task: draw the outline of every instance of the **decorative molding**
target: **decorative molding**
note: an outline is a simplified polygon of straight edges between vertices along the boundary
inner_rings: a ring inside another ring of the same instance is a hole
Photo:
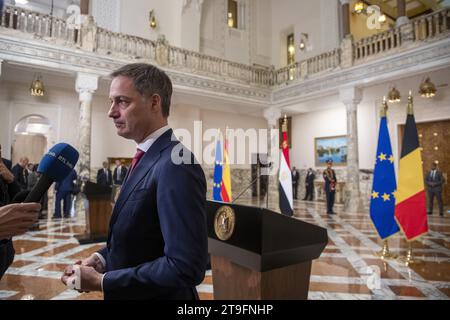
[[[92,99],[93,94],[98,88],[98,82],[99,76],[94,74],[78,73],[77,75],[75,88],[76,90],[79,94],[79,98],[81,102],[85,102],[93,100]]]
[[[281,117],[281,112],[279,108],[271,107],[264,110],[264,117],[268,122],[270,128],[275,128],[277,125],[278,121]]]
[[[357,65],[343,69],[339,67],[332,70],[311,75],[307,75],[304,79],[299,79],[286,85],[274,86],[261,86],[232,78],[222,74],[203,73],[192,70],[169,66],[164,68],[173,78],[174,86],[192,94],[207,95],[235,102],[239,101],[263,107],[271,105],[278,108],[295,105],[306,100],[338,93],[343,86],[349,87],[353,86],[364,87],[398,79],[424,72],[428,72],[450,66],[450,38],[443,37],[431,42],[424,42],[413,44],[394,52],[359,61]],[[0,60],[9,61],[25,65],[77,73],[87,73],[102,77],[107,77],[111,71],[127,63],[134,62],[156,63],[148,59],[138,59],[125,56],[104,55],[97,53],[87,52],[67,44],[22,33],[16,30],[9,30],[3,29],[0,34]],[[223,1],[217,1],[216,6],[223,5]],[[296,111],[294,106],[291,111]]]
[[[349,106],[356,106],[361,102],[363,94],[362,90],[358,88],[354,87],[342,87],[339,92],[340,96],[340,100],[349,108],[352,108]]]
[[[29,65],[37,65],[53,69],[63,69],[75,72],[88,73],[101,77],[107,77],[111,71],[116,69],[131,61],[129,60],[115,59],[77,50],[73,50],[20,39],[0,36],[0,59],[18,62]],[[195,92],[201,91],[212,96],[219,96],[234,101],[245,101],[253,104],[264,105],[269,105],[271,92],[269,88],[262,88],[246,84],[242,84],[235,80],[223,77],[223,80],[218,80],[182,72],[175,70],[166,70],[171,77],[175,86],[182,87]],[[151,62],[147,60],[139,59],[135,59],[132,61]]]
[[[439,41],[427,44],[423,44],[415,48],[374,60],[346,69],[338,69],[334,72],[317,75],[303,81],[294,83],[288,86],[276,88],[273,92],[272,101],[277,107],[283,107],[319,97],[325,95],[336,94],[343,85],[350,86],[364,86],[377,84],[387,80],[397,79],[407,77],[421,72],[430,71],[440,68],[450,66],[450,38],[446,38]]]

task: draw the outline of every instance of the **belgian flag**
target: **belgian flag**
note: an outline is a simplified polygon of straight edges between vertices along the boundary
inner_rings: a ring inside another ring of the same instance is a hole
[[[408,111],[403,140],[401,156],[399,167],[398,188],[396,194],[395,217],[399,225],[409,242],[428,232],[427,216],[426,209],[426,196],[424,182],[421,153],[413,110],[413,100],[410,93],[408,104]]]

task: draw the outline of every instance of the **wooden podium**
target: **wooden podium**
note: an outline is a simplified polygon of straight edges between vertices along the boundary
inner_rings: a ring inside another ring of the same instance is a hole
[[[80,244],[83,244],[99,242],[103,242],[107,240],[109,224],[112,212],[112,188],[108,186],[103,186],[87,181],[82,189],[82,193],[86,196],[88,203],[86,207],[86,233],[76,236]]]
[[[328,242],[328,238],[326,229],[292,218],[284,216],[266,209],[218,202],[207,201],[208,244],[211,260],[214,295],[215,300],[269,300],[292,299],[307,299],[308,295],[312,260],[318,258]]]

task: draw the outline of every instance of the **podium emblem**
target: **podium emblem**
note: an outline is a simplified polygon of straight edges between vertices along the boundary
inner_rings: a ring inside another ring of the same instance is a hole
[[[235,226],[235,215],[234,211],[231,207],[227,206],[222,206],[217,210],[214,221],[214,227],[216,235],[220,240],[225,241],[231,238],[233,234]]]

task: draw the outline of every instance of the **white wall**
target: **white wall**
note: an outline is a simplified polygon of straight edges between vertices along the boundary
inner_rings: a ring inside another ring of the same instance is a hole
[[[200,30],[200,52],[219,57],[236,62],[247,64],[254,64],[269,65],[271,53],[271,4],[270,0],[241,0],[240,3],[245,6],[245,13],[243,18],[245,22],[243,28],[236,29],[228,27],[226,18],[227,12],[227,0],[205,0],[203,7]]]
[[[338,25],[334,28],[330,27],[328,21],[324,24],[321,20],[321,9],[328,10],[335,10],[336,6],[332,6],[328,7],[321,4],[321,1],[301,0],[272,0],[272,6],[271,10],[272,14],[272,64],[278,68],[286,65],[287,61],[287,54],[286,41],[287,35],[293,32],[295,37],[296,51],[296,61],[300,61],[321,53],[329,48],[323,46],[322,39],[322,28],[326,28],[329,34],[335,34],[334,38],[338,36]],[[308,51],[301,52],[298,47],[301,33],[307,33],[309,37],[307,45],[310,47]],[[331,14],[332,17],[338,17],[334,14]],[[327,42],[326,46],[330,45]],[[326,17],[330,15],[323,15]],[[332,0],[326,0],[331,2]]]
[[[307,113],[302,115],[293,116],[292,121],[292,148],[290,151],[291,166],[295,166],[300,169],[305,169],[310,167],[315,168],[314,149],[314,138],[342,135],[346,135],[346,108],[337,101],[335,103],[328,105],[329,109]]]
[[[171,45],[177,46],[181,46],[181,22],[182,0],[147,0],[145,1],[121,1],[121,7],[120,20],[121,18],[120,28],[122,33],[133,35],[153,40],[156,40],[160,34],[164,35]],[[149,13],[152,9],[155,11],[155,15],[158,25],[157,29],[154,30],[149,27]]]
[[[192,137],[191,142],[183,141],[183,143],[193,151],[199,161],[204,162],[208,160],[202,157],[208,149],[207,149],[215,140],[213,139],[199,141],[197,136],[194,142],[194,121],[201,122],[202,136],[207,130],[211,129],[214,134],[220,129],[223,135],[227,127],[230,129],[242,129],[245,131],[249,129],[267,129],[267,121],[262,117],[257,117],[240,115],[227,112],[210,110],[191,105],[183,104],[176,104],[171,110],[171,114],[169,118],[169,124],[174,130],[181,129],[186,129],[191,133]],[[245,150],[241,150],[245,155],[246,164],[233,166],[237,168],[244,168],[249,169],[250,158],[248,155],[250,150],[253,150],[256,146],[246,143]],[[236,144],[234,148],[236,155],[237,146]]]

